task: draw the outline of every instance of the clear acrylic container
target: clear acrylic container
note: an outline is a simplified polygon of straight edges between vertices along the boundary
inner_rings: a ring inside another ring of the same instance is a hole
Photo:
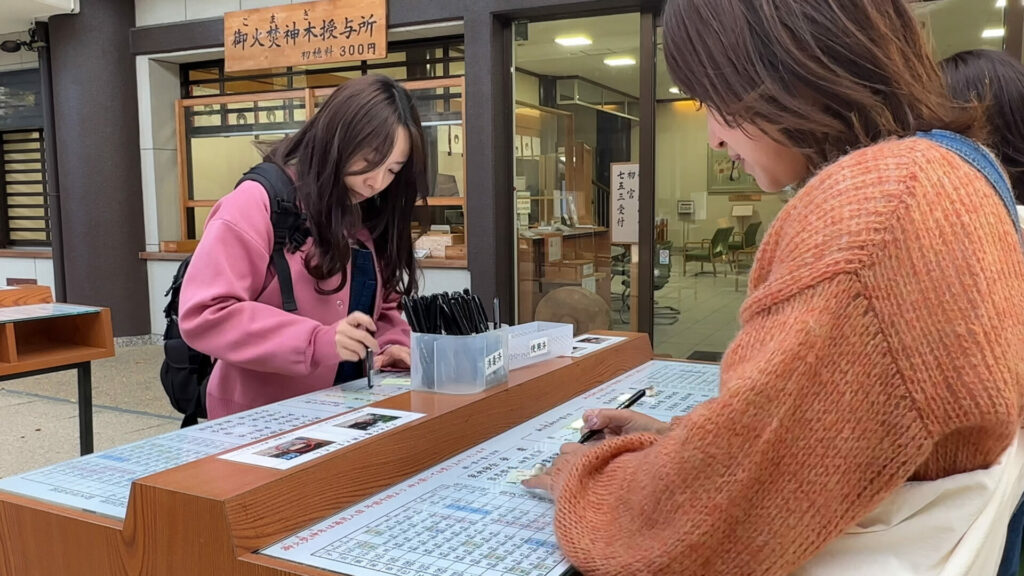
[[[532,322],[525,324],[514,326],[509,329],[509,366],[511,370],[553,358],[570,354],[573,346],[573,324],[542,322]]]
[[[509,369],[508,358],[508,327],[503,327],[497,330],[471,336],[458,336],[412,333],[410,345],[411,359],[411,389],[456,394],[468,394],[480,392],[493,386],[507,382]]]

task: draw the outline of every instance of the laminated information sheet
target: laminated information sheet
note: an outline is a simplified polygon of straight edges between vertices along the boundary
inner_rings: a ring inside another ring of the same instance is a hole
[[[424,414],[377,408],[363,408],[300,430],[272,438],[220,456],[223,459],[280,469],[287,469],[317,458],[424,416]]]
[[[95,307],[61,303],[46,303],[38,304],[6,307],[0,308],[0,323],[16,322],[44,318],[96,313],[102,309]]]
[[[407,391],[407,386],[376,385],[371,389],[367,388],[365,378],[357,381],[334,387],[122,446],[60,463],[27,473],[0,479],[0,490],[121,519],[125,518],[131,484],[134,480],[328,418]]]
[[[553,502],[524,488],[518,482],[536,466],[550,464],[562,443],[579,440],[582,412],[588,408],[614,407],[641,387],[649,392],[633,409],[665,420],[688,412],[695,406],[718,394],[719,366],[655,360],[535,418],[263,550],[263,554],[353,576],[556,576],[570,567],[558,548],[553,530]]]

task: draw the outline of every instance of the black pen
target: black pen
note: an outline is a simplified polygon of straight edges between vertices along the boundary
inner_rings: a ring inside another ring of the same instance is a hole
[[[365,360],[365,369],[366,371],[368,388],[373,388],[372,378],[374,359],[374,354],[373,350],[368,348],[366,353]]]
[[[630,408],[646,395],[646,389],[643,388],[638,390],[616,408],[616,410],[622,410]],[[589,430],[582,434],[578,442],[581,444],[585,444],[600,432],[597,430]]]

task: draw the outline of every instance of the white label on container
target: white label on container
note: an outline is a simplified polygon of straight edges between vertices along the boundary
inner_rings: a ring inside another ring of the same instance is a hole
[[[670,262],[670,251],[666,249],[660,250],[659,261],[660,265],[668,265]]]
[[[503,366],[504,362],[503,350],[499,350],[485,359],[485,371],[486,375],[489,375]]]
[[[529,347],[530,350],[529,357],[533,357],[542,355],[548,352],[548,337],[541,338],[531,341]]]
[[[594,271],[594,265],[591,263],[589,263],[582,266],[582,276],[589,276],[593,275]]]

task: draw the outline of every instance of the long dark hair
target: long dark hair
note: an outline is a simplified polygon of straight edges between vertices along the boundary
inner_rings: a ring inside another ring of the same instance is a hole
[[[351,254],[350,243],[360,227],[365,227],[372,237],[385,293],[416,294],[418,286],[411,230],[413,207],[428,192],[426,148],[418,112],[408,91],[392,79],[378,74],[350,79],[335,90],[311,119],[296,133],[275,146],[265,158],[291,170],[296,180],[296,197],[307,219],[315,248],[304,256],[304,267],[317,282],[318,294],[338,293],[347,284],[346,269]],[[371,172],[385,162],[393,150],[397,131],[403,128],[409,132],[410,156],[388,186],[374,197],[358,204],[352,204],[344,176]],[[356,158],[366,158],[366,167],[356,172],[347,172]],[[340,274],[340,284],[325,289],[319,283]]]
[[[681,90],[710,107],[731,127],[754,126],[781,144],[798,149],[814,170],[853,150],[890,138],[911,136],[918,131],[945,129],[981,139],[983,130],[974,107],[956,105],[946,92],[942,78],[916,22],[904,0],[669,0],[664,17],[664,50],[669,71]]]
[[[992,50],[970,50],[951,56],[940,63],[947,80],[949,92],[957,101],[980,105],[985,112],[990,130],[991,144],[1008,174],[1018,202],[1024,203],[1024,109],[1019,108],[1024,102],[1024,65],[1003,52]]]

